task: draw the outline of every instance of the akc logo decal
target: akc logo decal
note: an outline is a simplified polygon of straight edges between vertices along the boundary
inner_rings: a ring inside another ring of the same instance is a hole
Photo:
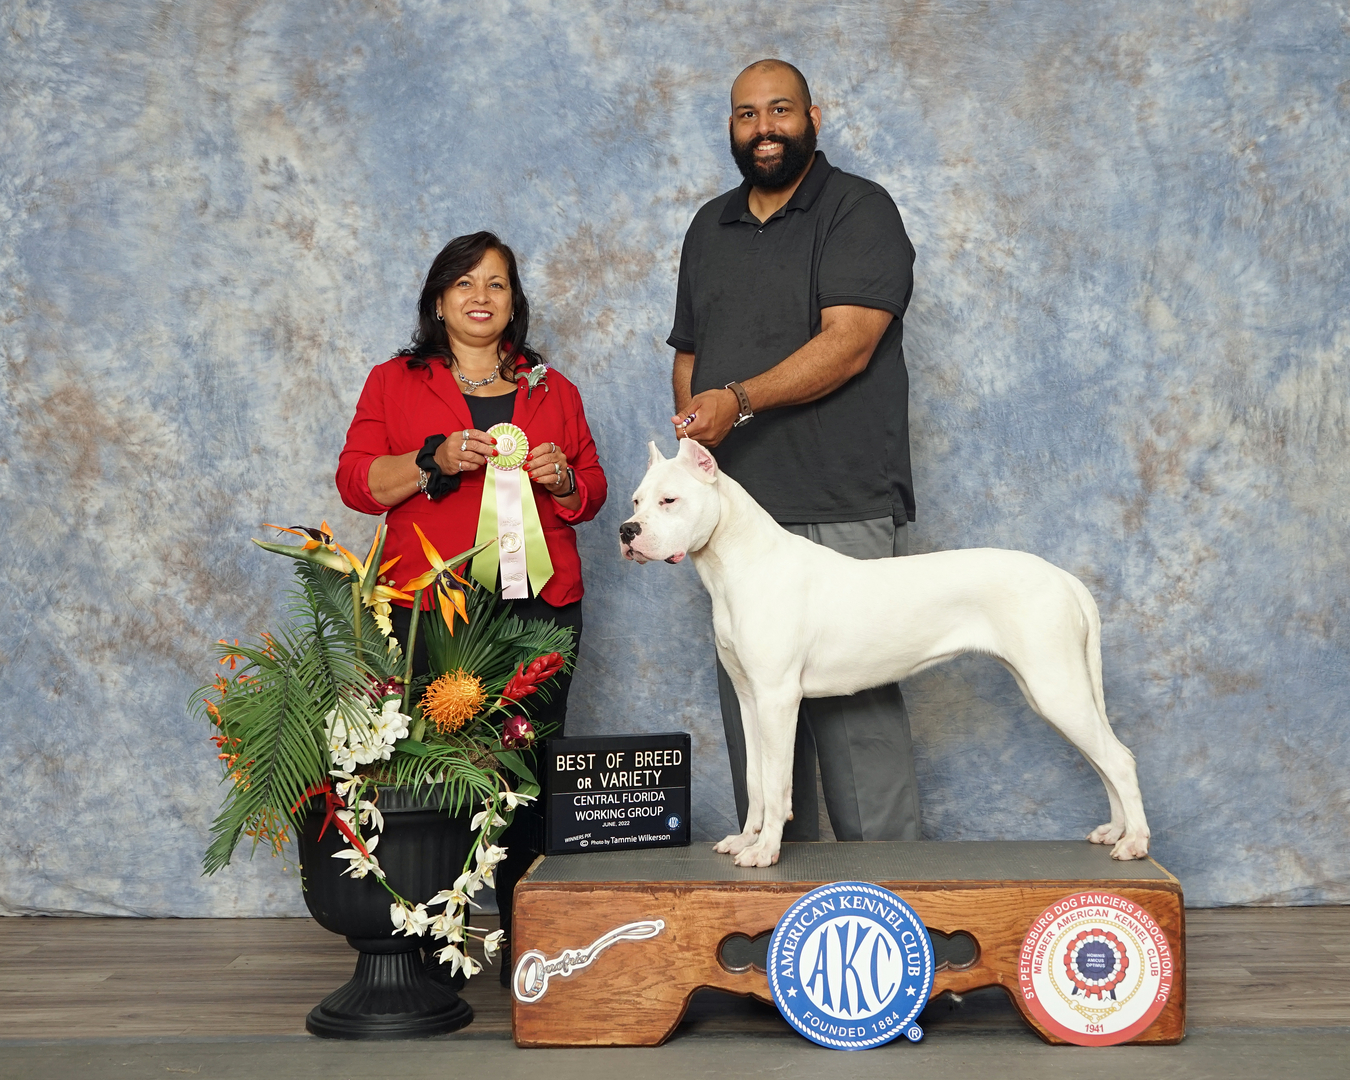
[[[1173,959],[1166,936],[1153,918],[1137,904],[1113,893],[1083,892],[1066,897],[1045,910],[1028,930],[1019,957],[1019,983],[1029,1011],[1055,1035],[1075,1045],[1113,1045],[1133,1039],[1154,1021],[1168,1000],[1174,979]]]
[[[928,931],[913,909],[894,893],[870,883],[840,882],[815,889],[801,897],[779,920],[770,942],[768,958],[770,990],[781,1013],[798,1032],[821,1046],[852,1051],[881,1045],[902,1034],[916,1042],[924,1035],[914,1020],[927,1003],[934,979],[934,956]]]

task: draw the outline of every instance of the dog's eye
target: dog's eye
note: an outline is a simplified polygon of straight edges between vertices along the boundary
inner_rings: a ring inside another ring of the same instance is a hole
[[[678,499],[675,497],[666,497],[661,500],[661,505],[667,505],[675,503]]]

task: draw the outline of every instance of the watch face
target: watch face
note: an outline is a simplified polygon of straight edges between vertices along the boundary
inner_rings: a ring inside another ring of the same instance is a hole
[[[739,427],[744,425],[752,419],[752,415],[741,414],[734,422],[732,427]]]

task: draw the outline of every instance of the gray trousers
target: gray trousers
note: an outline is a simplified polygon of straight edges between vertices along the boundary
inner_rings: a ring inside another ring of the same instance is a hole
[[[793,819],[785,824],[784,841],[814,841],[819,839],[816,760],[830,822],[837,840],[919,840],[920,812],[908,718],[898,685],[892,684],[843,697],[803,699],[799,711],[793,765]],[[908,554],[908,533],[903,524],[897,528],[889,517],[858,522],[784,525],[791,532],[855,558],[868,559]],[[717,663],[718,686],[738,817],[743,829],[748,809],[745,742],[738,699],[728,673]]]

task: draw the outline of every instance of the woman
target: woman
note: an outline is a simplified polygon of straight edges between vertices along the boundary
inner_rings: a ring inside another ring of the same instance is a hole
[[[436,257],[427,275],[418,306],[419,319],[410,347],[372,370],[363,390],[338,464],[337,485],[345,505],[367,514],[385,514],[388,528],[384,559],[400,556],[395,579],[402,583],[430,569],[413,524],[447,557],[475,545],[487,463],[499,453],[488,429],[508,421],[524,431],[531,447],[525,463],[553,571],[536,596],[530,587],[525,598],[501,601],[523,619],[543,618],[581,633],[582,578],[573,525],[593,518],[606,500],[607,485],[576,387],[556,371],[544,369],[541,356],[528,346],[529,308],[512,251],[489,231],[453,239]],[[542,815],[519,813],[503,839],[510,854],[496,874],[498,903],[509,935],[512,888],[543,845]],[[535,708],[535,720],[563,733],[570,676],[563,676],[551,691],[551,701]],[[411,608],[394,607],[394,636],[406,642]],[[426,672],[425,646],[416,649],[415,670]],[[510,964],[503,958],[503,983]]]

